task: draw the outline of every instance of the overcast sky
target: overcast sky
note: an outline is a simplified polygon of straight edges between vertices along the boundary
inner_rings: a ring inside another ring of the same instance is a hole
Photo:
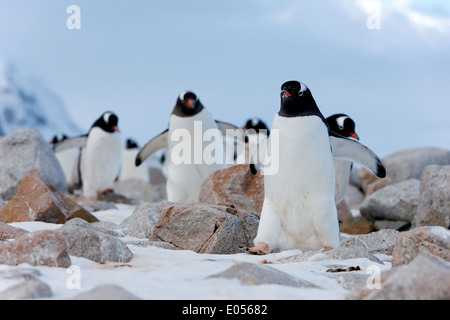
[[[310,88],[322,113],[327,116],[337,113],[347,113],[355,120],[361,141],[382,157],[402,149],[425,146],[450,147],[450,0],[404,0],[382,1],[358,0],[222,0],[107,1],[103,0],[0,0],[0,52],[28,73],[40,78],[61,97],[73,118],[86,131],[102,112],[113,109],[120,117],[119,125],[125,137],[134,137],[141,145],[166,128],[171,111],[180,91],[193,90],[217,119],[243,125],[248,117],[258,116],[270,124],[279,107],[279,87],[287,80],[300,80]],[[77,4],[81,10],[81,30],[69,30],[66,25],[68,5]]]

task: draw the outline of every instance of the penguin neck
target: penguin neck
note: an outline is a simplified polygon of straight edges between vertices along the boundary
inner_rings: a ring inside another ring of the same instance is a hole
[[[181,117],[190,117],[195,115],[201,112],[204,108],[200,101],[197,102],[194,108],[190,109],[188,109],[179,101],[178,101],[175,106],[173,110],[172,114]]]

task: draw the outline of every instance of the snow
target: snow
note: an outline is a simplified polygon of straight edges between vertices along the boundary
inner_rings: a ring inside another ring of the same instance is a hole
[[[280,259],[297,255],[302,252],[298,250],[289,250],[262,256],[249,255],[245,253],[226,255],[200,254],[184,250],[170,250],[152,246],[143,247],[129,244],[128,246],[135,256],[129,263],[113,263],[99,264],[84,258],[71,256],[72,266],[67,269],[61,268],[35,267],[25,264],[16,267],[0,265],[0,271],[15,269],[38,269],[42,274],[39,279],[50,286],[53,296],[49,299],[70,299],[83,292],[88,291],[100,285],[118,285],[139,298],[155,300],[252,300],[345,299],[350,293],[325,271],[333,265],[350,267],[358,265],[362,270],[357,272],[366,273],[367,267],[376,265],[382,270],[390,268],[390,263],[378,264],[365,258],[346,260],[336,260],[314,261],[286,263],[276,262]],[[300,279],[308,281],[322,288],[319,289],[300,288],[278,285],[244,285],[238,280],[233,280],[207,277],[219,273],[240,262],[247,262],[260,264],[269,262],[268,266]],[[108,221],[118,224],[131,215],[136,207],[129,205],[117,205],[118,209],[95,212],[96,216],[102,221]],[[29,231],[58,229],[60,225],[38,222],[22,222],[9,224]],[[79,270],[79,289],[71,285],[76,270]],[[16,283],[12,281],[1,281],[0,292]],[[122,241],[145,240],[128,237],[122,238]],[[386,259],[380,254],[379,259]]]

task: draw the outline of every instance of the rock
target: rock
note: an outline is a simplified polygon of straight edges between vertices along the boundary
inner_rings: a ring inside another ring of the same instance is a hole
[[[374,229],[374,222],[370,219],[360,216],[356,216],[358,217],[351,217],[344,220],[339,224],[340,232],[352,235],[361,234],[367,234],[373,231]]]
[[[15,266],[23,263],[27,263],[33,266],[42,266],[67,268],[72,264],[69,256],[67,243],[59,233],[54,231],[44,230],[25,234],[11,242],[4,242],[0,243],[0,264],[5,264]]]
[[[168,242],[180,249],[187,250],[191,250],[198,253],[221,254],[231,254],[240,252],[239,245],[251,245],[253,240],[256,236],[259,219],[257,215],[250,212],[224,207],[201,204],[193,204],[189,205],[172,205],[163,210],[159,219],[154,228],[153,234],[150,240]]]
[[[380,289],[369,289],[366,285],[360,287],[352,292],[349,298],[352,299],[375,300],[445,300],[450,298],[450,264],[441,262],[428,256],[418,255],[411,263],[387,270],[380,273]]]
[[[50,184],[41,178],[37,170],[32,170],[22,181],[19,186],[18,192],[7,204],[0,213],[0,221],[6,223],[30,221],[40,221],[44,222],[62,224],[71,219],[78,217],[86,220],[90,222],[98,221],[99,220],[82,207],[58,191]]]
[[[52,297],[52,292],[49,286],[40,280],[41,272],[35,269],[21,269],[17,270],[12,270],[0,271],[0,278],[2,283],[9,282],[7,281],[14,283],[6,289],[0,292],[0,300],[13,300],[40,299]]]
[[[443,261],[450,262],[450,230],[437,226],[433,227],[421,227],[405,232],[399,234],[392,255],[392,266],[398,266],[403,264],[407,264],[417,256],[421,254],[429,255],[439,260]]]
[[[162,211],[167,207],[174,205],[174,203],[168,202],[163,202],[160,203],[143,204],[137,207],[131,216],[125,219],[120,225],[126,235],[132,236],[138,238],[144,238],[146,239],[151,237],[153,233],[154,226],[155,226],[160,216]]]
[[[399,233],[398,231],[389,229],[385,229],[377,232],[373,232],[369,234],[365,235],[358,235],[347,238],[341,241],[341,248],[357,249],[355,248],[366,250],[372,254],[377,254],[379,253],[388,255],[392,255],[393,249],[395,245],[397,237]]]
[[[7,202],[0,197],[0,211],[6,206]]]
[[[383,163],[386,165],[388,179],[381,179],[369,174],[367,170],[363,169],[358,172],[362,187],[365,192],[366,196],[380,188],[389,184],[394,184],[411,179],[420,179],[423,169],[427,166],[432,164],[443,165],[450,165],[450,151],[448,150],[437,148],[417,148],[415,149],[403,150],[388,156],[383,159]]]
[[[339,221],[343,221],[349,218],[352,218],[352,214],[349,208],[345,199],[338,204],[336,206],[338,214],[338,217]]]
[[[102,285],[96,287],[88,292],[80,293],[71,300],[142,300],[121,287],[114,285]]]
[[[319,288],[318,286],[305,280],[296,278],[286,273],[277,270],[268,266],[259,265],[254,263],[239,263],[221,272],[206,278],[208,279],[215,278],[236,279],[240,280],[243,285],[266,285],[271,284],[295,287],[298,288]]]
[[[25,234],[29,233],[28,231],[18,228],[13,227],[7,224],[0,222],[0,239],[15,239]]]
[[[7,136],[0,139],[0,197],[6,200],[11,199],[17,192],[19,184],[24,177],[33,169],[37,170],[42,178],[49,182],[59,191],[63,193],[67,193],[67,182],[63,171],[56,157],[48,144],[37,130],[28,128],[14,132]]]
[[[407,231],[411,228],[411,223],[406,221],[398,220],[377,220],[375,221],[374,222],[374,229],[375,231],[379,231],[383,229],[391,229],[399,231]]]
[[[243,165],[237,165],[212,173],[205,181],[202,186],[199,198],[199,202],[239,209],[260,214],[264,200],[264,181],[263,176],[259,173],[253,176],[250,171],[249,165]]]
[[[100,263],[115,262],[128,262],[132,259],[133,255],[126,245],[120,240],[113,236],[96,231],[93,227],[85,227],[78,225],[70,225],[70,223],[57,230],[64,238],[67,241],[69,249],[68,250],[70,255],[81,257]]]
[[[362,248],[357,248],[340,247],[327,252],[309,251],[303,252],[297,255],[292,256],[278,260],[278,262],[283,263],[292,263],[317,261],[332,260],[334,259],[339,260],[343,260],[361,258],[366,258],[372,261],[380,264],[384,264],[381,260],[376,257],[367,250]]]
[[[166,189],[162,184],[158,185],[154,185],[147,182],[141,179],[126,179],[128,180],[119,181],[114,184],[114,190],[128,198],[140,201],[147,202],[158,202],[162,201],[167,200]]]
[[[166,180],[166,178],[163,173],[161,169],[154,167],[149,167],[149,169],[150,183],[153,185],[164,185],[164,189],[165,188]]]
[[[413,219],[418,205],[420,188],[420,181],[415,179],[411,179],[392,185],[388,186],[378,191],[367,197],[361,205],[360,209],[361,215],[371,219],[392,220],[399,220],[411,222]]]
[[[425,167],[420,182],[420,189],[419,202],[416,215],[413,222],[413,227],[426,226],[441,226],[446,228],[450,228],[450,166],[442,166],[433,165]]]
[[[89,229],[94,231],[99,232],[116,237],[124,237],[123,233],[109,229],[103,225],[110,225],[111,223],[100,222],[90,223],[82,219],[78,218],[74,218],[65,223],[65,226],[69,226],[78,227]]]
[[[364,200],[365,199],[365,195],[364,194],[360,188],[350,183],[347,189],[347,193],[344,199],[345,199],[349,208],[359,210],[361,204]]]

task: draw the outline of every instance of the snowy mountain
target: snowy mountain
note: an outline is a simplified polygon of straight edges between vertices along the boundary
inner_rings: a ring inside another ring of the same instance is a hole
[[[78,135],[82,133],[81,129],[76,125],[70,117],[61,99],[47,88],[40,80],[26,76],[16,67],[11,63],[0,56],[0,136],[6,135],[14,131],[27,127],[34,128],[41,132],[45,139],[49,140],[56,134],[61,132],[69,136]]]

